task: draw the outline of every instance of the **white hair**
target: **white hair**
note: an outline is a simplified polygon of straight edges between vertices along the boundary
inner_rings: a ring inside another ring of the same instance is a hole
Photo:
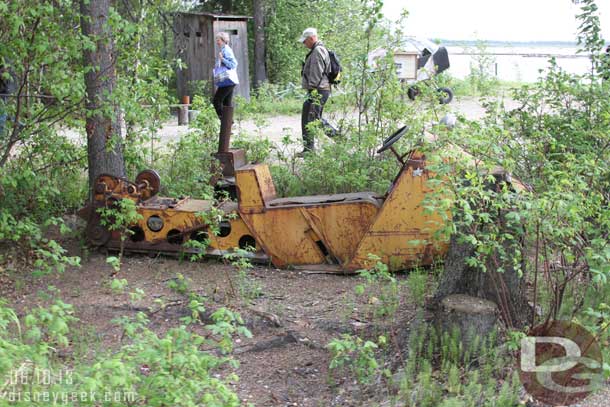
[[[229,44],[230,40],[229,34],[226,32],[218,32],[215,37],[216,39],[220,39],[222,41],[226,44]]]

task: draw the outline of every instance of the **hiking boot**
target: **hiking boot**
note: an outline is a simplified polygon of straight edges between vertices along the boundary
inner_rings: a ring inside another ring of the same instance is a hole
[[[338,129],[337,129],[324,119],[322,119],[323,126],[325,135],[331,139],[340,136],[340,133]]]
[[[298,158],[303,158],[307,155],[312,153],[313,151],[312,149],[304,148],[302,151],[295,153],[295,157]]]

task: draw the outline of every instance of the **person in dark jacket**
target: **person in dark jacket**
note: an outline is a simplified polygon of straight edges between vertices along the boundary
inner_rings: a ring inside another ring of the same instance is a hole
[[[304,30],[299,40],[306,47],[310,50],[303,64],[302,75],[302,88],[308,92],[302,108],[302,130],[304,149],[299,155],[313,151],[314,147],[314,136],[308,128],[309,123],[319,119],[325,127],[330,127],[322,118],[323,108],[331,93],[331,85],[328,78],[328,74],[330,67],[330,58],[329,53],[322,42],[318,38],[317,30],[311,27]],[[326,133],[332,136],[334,129],[332,129]]]

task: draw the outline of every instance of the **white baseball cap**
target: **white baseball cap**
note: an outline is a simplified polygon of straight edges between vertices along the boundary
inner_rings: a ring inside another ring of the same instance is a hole
[[[317,36],[317,29],[312,27],[309,27],[304,30],[301,36],[298,41],[298,42],[302,43],[308,38],[312,36]]]

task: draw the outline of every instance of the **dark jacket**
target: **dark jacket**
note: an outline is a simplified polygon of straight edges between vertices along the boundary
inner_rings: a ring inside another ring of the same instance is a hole
[[[330,85],[327,74],[330,67],[330,59],[328,51],[324,46],[322,42],[318,41],[307,55],[303,66],[302,75],[302,88],[308,90],[318,89],[325,90],[330,90]]]
[[[8,100],[8,96],[13,94],[16,90],[16,84],[14,78],[14,74],[11,70],[4,67],[0,66],[0,100],[5,102]]]

